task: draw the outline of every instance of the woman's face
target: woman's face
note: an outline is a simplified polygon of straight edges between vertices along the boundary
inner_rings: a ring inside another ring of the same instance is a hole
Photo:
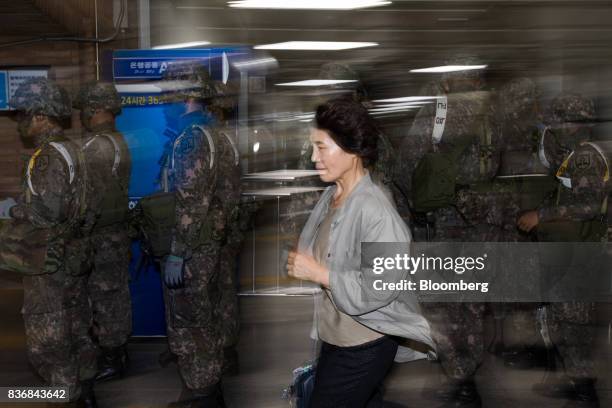
[[[313,151],[311,159],[315,164],[317,170],[322,181],[327,182],[334,182],[348,172],[356,168],[360,165],[360,159],[357,155],[346,152],[339,146],[335,142],[328,132],[319,129],[313,128],[310,135],[310,140],[313,146]]]

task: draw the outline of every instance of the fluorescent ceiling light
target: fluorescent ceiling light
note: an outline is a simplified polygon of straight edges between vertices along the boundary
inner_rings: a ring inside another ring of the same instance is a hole
[[[168,49],[187,48],[205,45],[209,45],[211,43],[207,41],[195,41],[193,42],[188,42],[155,46],[151,48],[154,49]]]
[[[334,80],[315,79],[311,80],[307,80],[295,82],[275,84],[275,85],[280,86],[319,86],[332,85],[346,83],[357,82],[357,80]]]
[[[383,103],[409,102],[414,101],[424,101],[431,100],[439,98],[439,96],[409,96],[407,97],[402,97],[387,99],[378,100],[374,100],[374,102]]]
[[[278,62],[275,58],[270,57],[266,58],[262,58],[237,62],[232,65],[238,69],[247,69],[257,67],[257,68],[267,66],[277,66]]]
[[[413,106],[411,107],[395,107],[379,108],[375,108],[369,109],[369,112],[384,112],[397,111],[410,110],[418,108],[418,107]]]
[[[447,66],[429,67],[431,68],[415,69],[409,71],[412,73],[442,73],[462,71],[472,70],[476,70],[485,69],[488,65],[445,65]]]
[[[380,104],[376,105],[376,108],[395,107],[409,107],[407,106],[416,107],[420,107],[424,105],[431,104],[434,102],[430,101],[421,101],[419,102],[408,102],[392,103]]]
[[[257,49],[293,50],[343,50],[367,47],[375,46],[379,43],[369,42],[343,42],[321,41],[290,41],[288,42],[260,45],[253,47]]]
[[[382,6],[391,4],[391,1],[379,0],[237,0],[228,2],[229,6],[235,8],[253,8],[276,9],[310,9],[333,10],[349,10]]]

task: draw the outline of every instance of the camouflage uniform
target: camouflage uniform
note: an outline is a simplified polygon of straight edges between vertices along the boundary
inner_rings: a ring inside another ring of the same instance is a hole
[[[589,128],[582,123],[594,119],[594,109],[593,102],[579,95],[573,94],[561,94],[552,101],[552,120],[550,134],[544,141],[544,151],[551,170],[562,182],[563,178],[571,180],[571,186],[558,184],[558,193],[538,209],[538,239],[545,241],[597,241],[606,239],[605,233],[588,236],[562,236],[545,233],[547,224],[558,221],[569,221],[577,223],[591,222],[595,228],[600,227],[604,232],[606,226],[602,206],[608,194],[608,181],[606,175],[610,173],[605,160],[594,145],[588,143],[591,136]],[[592,383],[594,379],[593,362],[591,355],[594,336],[593,320],[594,304],[586,302],[551,303],[549,328],[553,342],[556,346],[563,361],[566,373],[575,384]],[[574,129],[575,133],[568,132],[568,128]]]
[[[17,206],[12,208],[11,214],[16,223],[26,223],[38,228],[48,231],[46,262],[43,268],[30,276],[24,276],[24,302],[22,311],[25,325],[28,357],[32,365],[49,385],[68,387],[71,400],[79,398],[93,399],[92,380],[96,372],[96,349],[88,333],[91,323],[91,310],[87,299],[86,276],[82,275],[86,254],[82,253],[83,247],[79,234],[82,225],[86,171],[77,146],[63,138],[62,127],[54,124],[35,136],[36,149],[29,162],[23,192]],[[64,118],[70,115],[70,104],[65,91],[46,79],[34,79],[26,82],[19,87],[11,101],[12,107],[28,115],[29,119],[19,121],[19,130],[22,135],[27,136],[33,115],[43,115],[49,118]],[[68,163],[68,156],[73,162],[72,168]]]
[[[88,131],[83,135],[82,144],[88,166],[89,181],[89,208],[94,214],[96,220],[90,235],[91,246],[93,254],[93,267],[88,280],[89,294],[93,310],[94,326],[94,333],[102,350],[100,373],[97,379],[111,377],[123,371],[127,356],[125,347],[132,329],[132,314],[129,287],[130,238],[127,225],[128,191],[131,168],[130,154],[123,136],[114,128],[114,121],[107,121],[93,127],[89,123],[96,110],[109,113],[114,117],[121,113],[120,98],[112,84],[93,83],[83,87],[75,101],[75,107],[81,110],[81,118]]]
[[[503,240],[503,226],[504,212],[499,193],[491,189],[491,182],[498,170],[501,144],[499,132],[495,130],[490,92],[479,90],[479,73],[471,70],[446,75],[440,87],[429,86],[428,92],[439,90],[437,102],[423,106],[415,117],[413,124],[400,147],[396,175],[396,184],[414,200],[415,185],[412,176],[420,159],[430,152],[449,152],[461,145],[467,146],[458,155],[455,179],[455,204],[433,210],[426,215],[429,224],[434,226],[435,236],[433,240],[443,242],[482,242]],[[484,350],[484,321],[485,303],[422,303],[423,310],[432,328],[432,335],[436,343],[438,355],[443,369],[453,388],[440,394],[441,398],[456,402],[455,398],[460,398],[466,406],[480,406],[480,399],[473,383],[476,370],[482,362]],[[442,135],[438,142],[434,141],[434,122],[440,108],[444,106],[445,98],[447,111]],[[462,57],[456,61],[450,61],[454,65],[472,65],[476,62]]]
[[[496,182],[506,187],[511,193],[512,198],[507,201],[508,206],[504,221],[508,241],[519,242],[531,242],[535,237],[521,232],[516,226],[516,222],[521,212],[532,210],[541,204],[555,184],[554,180],[546,175],[548,171],[540,162],[538,155],[538,148],[543,129],[539,116],[538,105],[539,92],[536,85],[532,80],[523,77],[511,80],[500,89],[498,103],[498,112],[504,146],[502,150],[501,168]],[[500,327],[504,323],[502,319],[506,318],[506,322],[512,329],[509,336],[501,336],[497,351],[504,352],[504,361],[506,365],[516,367],[529,367],[538,362],[536,353],[542,350],[533,348],[541,339],[536,326],[536,310],[538,305],[533,303],[509,303],[494,307],[494,313]],[[504,350],[507,344],[511,349]]]
[[[179,403],[187,402],[187,395],[197,398],[221,398],[219,387],[222,373],[224,337],[219,312],[226,281],[220,275],[220,254],[225,239],[229,209],[236,201],[237,194],[232,175],[236,174],[236,156],[234,146],[219,130],[204,125],[207,119],[202,109],[180,116],[179,124],[180,134],[173,142],[170,156],[161,162],[170,164],[167,169],[162,169],[162,174],[166,173],[169,181],[168,190],[174,192],[176,199],[176,226],[172,239],[171,255],[183,260],[182,270],[183,284],[176,287],[164,285],[167,331],[170,350],[178,356],[179,370],[186,388]],[[169,73],[169,78],[195,78],[197,83],[194,89],[180,92],[180,97],[201,99],[207,105],[217,94],[216,85],[208,77],[208,73],[198,67],[180,66],[178,71]]]
[[[224,364],[227,369],[237,369],[237,354],[235,348],[238,342],[240,324],[236,279],[237,273],[237,262],[244,236],[244,231],[240,217],[250,217],[250,213],[241,214],[240,200],[241,196],[241,180],[240,157],[235,137],[235,132],[228,128],[221,128],[217,132],[220,148],[217,154],[219,162],[217,180],[214,197],[221,205],[225,222],[222,233],[218,267],[220,300],[217,306],[217,318],[221,325],[225,360]],[[216,119],[222,121],[222,117]]]

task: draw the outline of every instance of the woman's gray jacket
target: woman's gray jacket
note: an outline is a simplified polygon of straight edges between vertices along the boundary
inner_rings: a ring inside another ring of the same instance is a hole
[[[329,245],[326,262],[330,274],[329,281],[332,297],[339,310],[351,316],[360,323],[379,332],[411,340],[410,344],[419,343],[418,349],[400,346],[395,360],[401,362],[416,360],[427,357],[427,349],[434,350],[434,345],[430,333],[430,326],[421,313],[416,294],[411,291],[376,291],[372,284],[374,280],[381,278],[386,282],[397,282],[408,277],[406,270],[387,270],[381,275],[373,274],[371,262],[365,260],[362,266],[362,243],[374,242],[381,243],[403,243],[399,246],[406,248],[412,239],[409,230],[382,189],[373,182],[368,173],[358,183],[334,216],[330,229]],[[303,229],[299,240],[298,251],[311,255],[318,227],[327,213],[336,189],[335,184],[325,190]],[[393,256],[397,251],[398,245],[394,244],[369,246],[367,258]],[[312,334],[313,338],[318,338],[316,324],[318,307],[315,306],[315,322]],[[315,297],[321,297],[320,291]]]

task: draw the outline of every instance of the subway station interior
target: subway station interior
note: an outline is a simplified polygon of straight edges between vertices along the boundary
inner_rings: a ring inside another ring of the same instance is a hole
[[[17,113],[10,101],[21,84],[33,78],[46,78],[63,87],[73,99],[82,87],[95,80],[113,84],[121,100],[121,113],[115,117],[117,130],[123,134],[132,160],[128,196],[130,213],[139,207],[139,201],[159,191],[160,158],[165,149],[169,85],[163,71],[186,60],[206,68],[212,80],[231,85],[232,114],[224,122],[231,132],[240,174],[240,239],[230,272],[238,309],[237,369],[221,379],[226,407],[247,408],[301,407],[287,391],[295,376],[294,369],[316,359],[318,343],[310,337],[318,285],[290,277],[287,271],[288,254],[296,248],[300,232],[326,185],[319,177],[311,158],[311,131],[317,105],[347,93],[357,93],[387,139],[381,166],[392,165],[392,180],[402,180],[402,151],[419,149],[411,140],[418,117],[428,110],[439,117],[438,102],[449,92],[443,85],[455,73],[469,72],[468,79],[478,81],[478,91],[491,95],[490,109],[508,110],[503,94],[510,84],[526,81],[533,85],[533,99],[527,107],[517,100],[515,121],[523,120],[525,111],[542,124],[557,113],[553,107],[558,94],[569,93],[588,99],[594,109],[589,127],[593,142],[604,147],[601,154],[606,165],[612,159],[612,3],[605,0],[35,0],[0,0],[0,201],[20,198],[27,187],[36,146],[20,137]],[[544,305],[527,300],[485,300],[482,347],[474,378],[481,400],[480,405],[449,404],[436,395],[449,383],[439,358],[394,364],[384,382],[384,407],[488,407],[612,407],[612,284],[610,264],[612,253],[612,213],[606,207],[596,219],[607,225],[602,262],[606,272],[586,327],[593,336],[587,347],[598,404],[544,395],[534,385],[566,380],[565,363],[543,332],[537,312]],[[184,386],[176,361],[159,361],[168,349],[163,281],[158,262],[148,256],[139,237],[134,235],[129,248],[129,283],[131,323],[125,368],[118,377],[94,384],[99,408],[135,408],[164,407],[180,398]],[[46,382],[31,365],[22,311],[24,295],[24,275],[5,266],[2,240],[13,232],[0,223],[0,389],[45,386]],[[61,123],[67,140],[78,140],[85,131],[78,108]],[[0,407],[32,407],[57,406],[53,403],[12,401],[1,395]],[[469,338],[472,322],[467,318],[446,321],[449,326],[463,325]],[[504,351],[528,350],[527,357],[510,361]],[[411,230],[414,241],[427,241],[430,231]],[[612,194],[608,167],[604,194]]]

